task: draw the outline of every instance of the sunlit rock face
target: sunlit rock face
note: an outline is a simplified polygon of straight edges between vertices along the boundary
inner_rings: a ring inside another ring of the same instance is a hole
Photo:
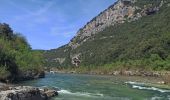
[[[141,8],[135,5],[136,2],[139,2],[136,0],[119,0],[114,4],[109,7],[109,8],[102,12],[97,16],[94,18],[89,22],[82,28],[78,31],[76,36],[70,41],[69,46],[73,49],[75,49],[83,43],[87,41],[90,37],[98,33],[103,30],[107,27],[109,26],[113,26],[117,24],[125,23],[127,21],[129,22],[137,20],[143,16],[149,15],[154,13],[158,11],[160,6],[162,5],[161,3],[159,7],[152,7],[152,5],[148,6],[149,5],[144,5],[144,9],[143,7]]]
[[[81,43],[77,43],[77,41],[75,44],[76,39],[75,38],[78,38],[83,41],[80,42],[85,42],[88,38],[97,33],[101,31],[105,28],[111,25],[114,25],[118,23],[124,23],[128,18],[132,18],[136,9],[140,9],[138,7],[134,6],[132,6],[135,1],[136,0],[119,0],[118,2],[113,5],[112,5],[107,9],[99,14],[98,16],[94,18],[89,22],[82,28],[77,32],[77,36],[76,37],[72,39],[73,40],[69,43],[69,47],[70,46],[74,49],[78,47]]]

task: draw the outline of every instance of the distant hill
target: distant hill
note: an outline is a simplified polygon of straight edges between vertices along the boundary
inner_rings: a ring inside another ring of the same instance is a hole
[[[94,68],[103,67],[116,68],[147,68],[155,70],[170,70],[170,0],[119,0],[114,4],[94,18],[78,31],[76,36],[67,44],[59,48],[50,50],[49,51],[45,51],[44,55],[46,62],[46,66],[50,67],[65,68],[75,67]]]

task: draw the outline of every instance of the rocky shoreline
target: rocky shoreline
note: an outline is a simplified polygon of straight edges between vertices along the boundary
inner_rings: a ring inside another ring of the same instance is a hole
[[[11,86],[1,83],[0,84],[0,100],[48,100],[53,97],[58,95],[57,89],[44,88],[40,88],[28,86],[15,86],[9,85]]]
[[[19,83],[17,82],[32,80],[41,78],[45,78],[45,72],[43,71],[38,71],[40,72],[32,70],[27,70],[29,71],[21,72],[21,71],[17,73],[15,74],[17,75],[12,75],[12,74],[9,76],[5,76],[7,77],[0,76],[0,82],[7,83],[7,84],[10,83]]]
[[[29,86],[21,86],[13,85],[13,83],[17,83],[21,81],[33,80],[34,79],[43,78],[45,77],[45,73],[44,71],[37,73],[36,73],[33,71],[28,71],[23,73],[22,73],[19,75],[17,80],[11,80],[5,79],[1,81],[5,83],[1,83],[0,81],[0,100],[48,100],[53,97],[58,95],[58,89],[52,88],[53,89],[44,87],[41,88]]]

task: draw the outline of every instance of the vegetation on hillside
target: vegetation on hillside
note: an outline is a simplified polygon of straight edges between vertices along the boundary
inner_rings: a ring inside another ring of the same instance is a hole
[[[122,62],[130,60],[141,60],[143,61],[147,59],[153,59],[158,60],[160,61],[156,63],[159,64],[169,59],[170,51],[170,25],[169,21],[170,17],[170,10],[169,6],[168,8],[165,7],[160,10],[157,14],[148,16],[134,22],[122,24],[106,28],[106,29],[93,37],[95,39],[91,41],[88,41],[79,47],[75,50],[72,52],[80,52],[83,54],[82,58],[83,60],[82,65],[86,66],[90,64],[93,64],[97,66],[106,64],[112,62],[122,61]],[[170,66],[167,66],[165,63],[164,66],[162,64],[159,66],[153,66],[156,67],[168,67],[170,70]],[[148,63],[150,64],[145,64],[148,65],[153,64],[153,62]],[[104,37],[106,38],[101,38]]]
[[[109,71],[122,68],[127,69],[140,69],[163,70],[170,70],[170,8],[168,0],[159,10],[157,13],[143,17],[136,21],[131,22],[127,22],[123,24],[118,24],[114,26],[107,27],[106,29],[99,33],[93,36],[77,48],[72,50],[68,45],[66,45],[55,50],[47,51],[45,54],[47,61],[46,65],[52,67],[71,67],[75,66],[71,64],[70,54],[77,54],[81,53],[80,59],[81,61],[79,69],[86,70],[92,70],[97,69]],[[142,6],[157,1],[149,0],[139,0],[135,5]],[[53,59],[57,58],[63,58],[65,57],[67,61],[61,64]],[[48,61],[49,63],[53,62],[53,65],[49,65]],[[79,41],[77,38],[77,44]],[[159,1],[161,0],[156,0]],[[152,4],[155,5],[157,4]]]
[[[66,45],[65,45],[61,47],[56,50],[56,49],[51,50],[47,51],[46,51],[43,53],[45,61],[45,63],[44,63],[46,67],[58,67],[56,68],[61,69],[65,68],[70,67],[72,66],[70,57],[71,49],[71,48]],[[60,58],[65,58],[65,60],[63,64],[61,64],[57,61],[55,60],[59,57]]]
[[[2,25],[0,22],[0,80],[3,81],[7,80],[11,81],[15,81],[19,78],[21,74],[25,73],[27,71],[33,71],[39,73],[37,72],[42,71],[42,58],[41,53],[34,51],[32,51],[30,46],[27,41],[21,34],[17,34],[13,32],[13,31],[8,24],[3,23]]]

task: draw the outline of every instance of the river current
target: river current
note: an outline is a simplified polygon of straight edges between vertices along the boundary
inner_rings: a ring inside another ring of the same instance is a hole
[[[148,86],[145,84],[141,82],[136,82],[139,80],[146,80],[144,81],[148,80],[144,78],[145,79],[136,78],[136,81],[132,81],[127,77],[106,76],[90,75],[70,74],[47,74],[45,78],[40,79],[31,81],[27,81],[20,84],[21,85],[33,86],[42,87],[47,87],[58,88],[59,90],[59,96],[51,99],[54,100],[170,100],[170,90],[158,88],[150,86]]]

